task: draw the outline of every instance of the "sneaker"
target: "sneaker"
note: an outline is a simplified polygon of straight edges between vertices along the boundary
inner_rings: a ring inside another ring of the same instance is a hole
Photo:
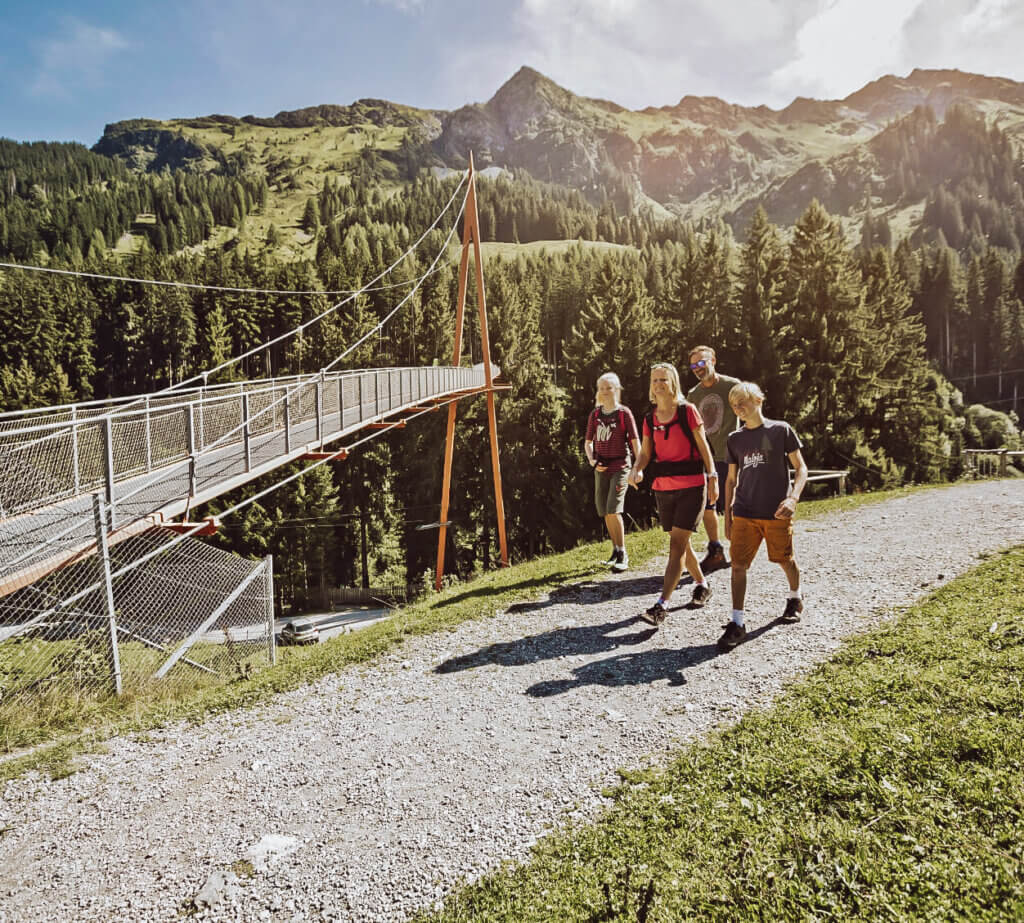
[[[789,623],[796,623],[801,621],[801,614],[804,609],[802,599],[798,598],[788,598],[784,612],[781,617],[781,621]]]
[[[697,585],[693,592],[691,600],[691,607],[700,608],[704,606],[710,599],[712,595],[712,589],[708,586]]]
[[[617,560],[619,553],[619,551],[613,546],[609,556],[607,560],[600,562],[605,566],[612,566]]]
[[[719,650],[725,652],[730,651],[744,641],[747,633],[745,626],[740,626],[731,620],[724,628],[724,632],[717,642],[717,646]]]
[[[709,549],[707,554],[700,563],[701,570],[705,575],[711,572],[725,568],[730,566],[727,560],[722,546],[718,545],[713,549]]]
[[[665,607],[660,603],[656,602],[655,604],[640,615],[641,619],[656,627],[660,625],[665,619],[667,615]]]
[[[617,572],[622,572],[628,569],[629,563],[628,555],[624,550],[620,550],[616,561],[611,565],[613,570]]]

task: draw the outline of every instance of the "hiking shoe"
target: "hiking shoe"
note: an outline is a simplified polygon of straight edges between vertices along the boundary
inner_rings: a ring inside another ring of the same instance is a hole
[[[725,556],[724,548],[719,545],[713,549],[709,549],[707,554],[700,563],[701,571],[705,574],[731,566]]]
[[[720,651],[726,652],[730,651],[744,641],[747,633],[745,626],[740,626],[731,620],[724,628],[724,632],[717,642],[717,646]]]
[[[780,618],[782,622],[793,623],[801,622],[801,617],[800,613],[804,610],[802,599],[798,598],[788,598],[784,612]]]
[[[693,592],[691,600],[691,607],[701,608],[709,601],[712,595],[711,587],[707,586],[697,585]]]
[[[613,546],[609,555],[607,559],[601,562],[605,566],[612,566],[617,560],[620,553],[618,549]]]
[[[620,572],[627,570],[629,563],[628,554],[623,550],[619,550],[616,561],[611,566],[613,571]]]
[[[665,619],[667,615],[665,607],[660,603],[656,603],[640,615],[641,619],[656,627],[660,625]]]

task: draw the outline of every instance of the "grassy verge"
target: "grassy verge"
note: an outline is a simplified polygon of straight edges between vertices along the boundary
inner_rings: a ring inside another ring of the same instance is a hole
[[[153,728],[175,719],[199,721],[209,715],[233,708],[257,706],[276,694],[312,682],[325,675],[376,658],[414,635],[453,629],[466,620],[490,617],[515,602],[534,600],[565,584],[602,577],[608,572],[596,564],[607,547],[605,542],[584,544],[563,553],[516,563],[508,569],[494,571],[426,598],[399,611],[388,620],[311,648],[281,648],[277,665],[249,678],[194,690],[151,688],[138,690],[121,700],[107,699],[82,705],[76,710],[58,710],[36,720],[0,720],[0,754],[11,754],[23,748],[57,742],[0,763],[0,781],[41,765],[67,772],[68,761],[110,735]],[[928,488],[905,488],[801,503],[800,519],[816,518],[870,503],[888,500]],[[664,534],[658,529],[630,533],[628,540],[632,567],[642,567],[665,550]]]
[[[947,585],[888,625],[848,643],[839,654],[790,691],[767,713],[754,713],[705,744],[689,747],[666,770],[624,774],[612,807],[596,824],[549,838],[537,846],[529,863],[504,869],[453,896],[431,921],[626,921],[824,919],[901,920],[1024,919],[1024,634],[1018,618],[1024,574],[1023,547],[994,556],[972,573]]]

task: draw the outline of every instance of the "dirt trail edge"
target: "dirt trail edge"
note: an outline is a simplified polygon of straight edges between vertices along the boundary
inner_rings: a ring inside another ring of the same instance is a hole
[[[729,655],[718,655],[714,644],[730,611],[727,570],[711,575],[714,596],[705,610],[682,609],[690,593],[679,590],[665,625],[657,632],[635,617],[656,597],[664,561],[599,582],[575,584],[539,602],[518,604],[498,617],[408,642],[392,656],[281,696],[263,708],[219,716],[198,727],[175,725],[141,738],[118,738],[86,768],[58,782],[33,774],[4,785],[0,802],[0,921],[111,920],[177,921],[201,890],[199,920],[399,920],[440,900],[460,879],[473,878],[504,859],[525,857],[532,842],[566,820],[592,817],[603,805],[599,790],[615,778],[614,769],[649,764],[720,723],[769,704],[786,683],[835,652],[845,635],[862,630],[975,565],[983,553],[1024,541],[1024,481],[990,481],[931,490],[797,525],[796,549],[804,574],[806,612],[800,625],[776,624],[785,602],[784,575],[761,554],[750,573],[747,642]]]

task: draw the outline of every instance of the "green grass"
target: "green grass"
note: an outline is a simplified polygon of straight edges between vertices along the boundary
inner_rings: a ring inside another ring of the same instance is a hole
[[[613,806],[595,824],[558,834],[538,844],[527,864],[507,867],[452,896],[440,912],[419,918],[440,923],[456,921],[897,920],[1003,920],[1024,918],[1024,635],[1018,618],[1024,577],[1024,546],[994,556],[970,574],[948,584],[886,626],[848,642],[839,654],[785,694],[769,712],[749,714],[736,726],[682,752],[666,769],[622,774],[624,781],[612,794]]]
[[[85,712],[75,712],[75,703],[14,721],[0,716],[0,754],[15,754],[29,746],[37,749],[0,761],[0,781],[36,767],[65,766],[70,758],[112,735],[150,729],[177,718],[198,722],[206,717],[230,709],[256,706],[283,692],[314,681],[326,675],[373,660],[415,635],[452,630],[465,621],[491,617],[514,603],[538,599],[557,588],[582,580],[603,579],[608,571],[595,563],[606,549],[606,541],[582,545],[563,553],[515,563],[429,596],[397,612],[387,620],[309,648],[279,648],[277,665],[250,676],[211,686],[202,684],[193,690],[155,685],[136,689],[120,700],[90,701]],[[805,520],[906,495],[928,488],[901,489],[800,503],[799,517]],[[632,567],[639,568],[667,549],[664,534],[658,529],[629,533],[628,540]]]

